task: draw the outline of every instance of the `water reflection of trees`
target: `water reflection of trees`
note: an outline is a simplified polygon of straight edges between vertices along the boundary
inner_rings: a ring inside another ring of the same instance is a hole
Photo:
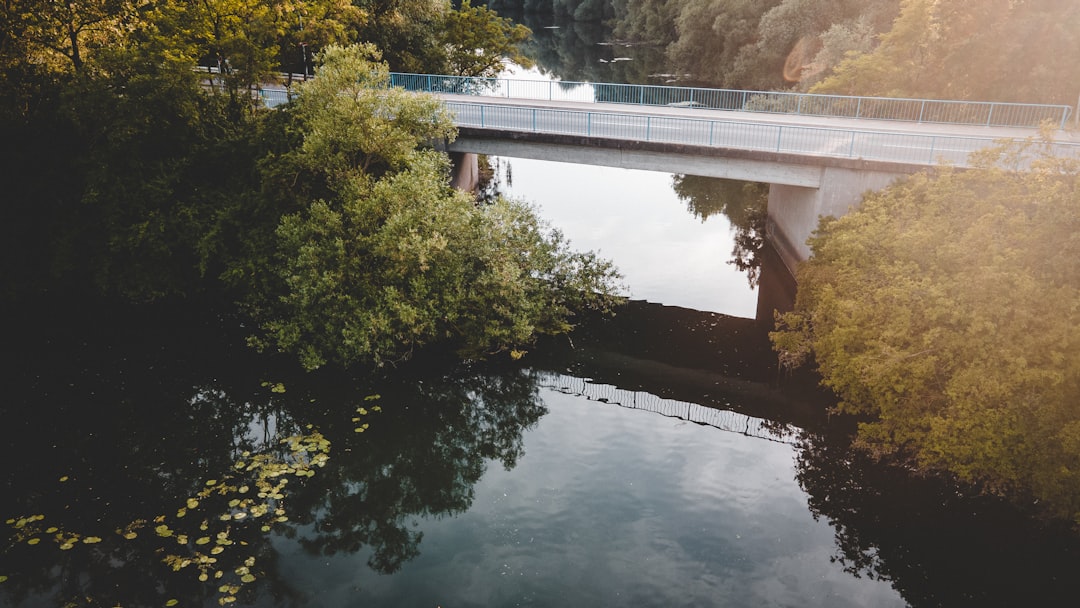
[[[216,522],[229,497],[207,499],[184,518],[175,514],[212,479],[224,480],[244,452],[280,450],[279,439],[313,423],[332,441],[330,464],[312,479],[294,478],[281,504],[287,507],[291,523],[274,525],[277,532],[302,537],[303,546],[315,553],[370,550],[372,568],[391,573],[418,553],[423,532],[409,525],[417,518],[452,515],[470,507],[475,485],[490,459],[512,468],[523,453],[521,432],[545,413],[530,373],[466,371],[445,376],[417,374],[386,388],[380,401],[365,402],[373,381],[298,373],[293,363],[255,354],[220,320],[184,319],[182,310],[159,311],[141,318],[126,311],[85,310],[82,316],[70,311],[25,320],[22,331],[10,332],[6,344],[11,375],[0,411],[7,431],[0,455],[8,465],[0,469],[0,522],[41,513],[40,544],[29,545],[12,524],[0,527],[0,604],[163,605],[167,598],[181,598],[183,605],[213,601],[219,584],[199,581],[194,567],[176,572],[162,562],[165,553],[185,551],[187,546],[154,533],[161,521],[192,540],[226,525],[235,544],[215,557],[228,579],[245,556],[253,556],[270,594],[278,599],[295,594],[287,575],[275,567],[279,557],[262,527],[266,520]],[[60,550],[44,526],[104,539],[99,543]],[[357,433],[350,418],[357,406],[385,403],[384,412],[369,415],[370,432]],[[296,521],[314,524],[315,535],[299,535]],[[128,540],[120,535],[127,528],[138,532]],[[207,519],[210,531],[198,531]]]
[[[889,580],[913,608],[947,606],[1053,606],[1080,596],[1080,580],[1074,575],[1080,568],[1080,539],[1063,527],[1043,524],[993,497],[972,495],[972,490],[942,479],[914,476],[909,470],[875,461],[869,454],[852,448],[848,439],[809,434],[803,437],[797,461],[797,480],[809,495],[809,506],[815,517],[824,517],[834,526],[837,548],[835,559],[854,575]]]
[[[445,376],[398,381],[381,392],[385,410],[373,420],[373,432],[361,438],[332,417],[319,423],[345,444],[335,446],[335,466],[317,479],[312,491],[305,492],[300,509],[307,513],[304,522],[312,525],[314,533],[299,540],[310,553],[326,555],[370,551],[369,566],[381,573],[391,573],[419,554],[423,532],[419,520],[454,515],[468,510],[474,498],[474,488],[492,459],[510,470],[523,454],[522,433],[546,413],[539,394],[535,373],[509,370],[503,373],[465,371]]]
[[[644,45],[630,45],[612,40],[611,28],[598,22],[586,22],[527,13],[504,12],[501,8],[500,13],[528,26],[533,32],[533,37],[523,48],[524,54],[533,59],[542,72],[560,80],[571,81],[641,84],[661,84],[666,63],[662,48]]]
[[[62,551],[47,533],[35,547],[18,541],[18,531],[9,525],[0,530],[0,574],[10,577],[0,589],[15,605],[31,597],[50,597],[77,605],[161,605],[166,597],[201,597],[215,593],[188,572],[170,576],[159,551],[164,541],[153,532],[152,518],[173,514],[210,479],[231,470],[237,454],[268,447],[257,427],[272,420],[277,433],[287,433],[296,426],[274,412],[279,396],[261,382],[273,368],[249,366],[252,357],[237,335],[230,341],[217,327],[187,323],[182,310],[143,312],[85,307],[56,311],[18,311],[23,323],[9,331],[5,345],[9,363],[5,398],[0,408],[5,424],[5,441],[0,448],[0,458],[9,465],[0,469],[0,520],[43,514],[42,526],[57,527],[62,532],[102,538],[102,542]],[[256,543],[261,534],[237,526],[232,540]],[[138,520],[143,522],[135,539],[121,539],[119,532]]]
[[[675,175],[673,179],[673,188],[678,197],[685,202],[690,212],[703,221],[709,217],[719,213],[727,217],[735,231],[735,245],[733,249],[731,263],[747,274],[751,286],[757,286],[762,264],[762,251],[765,246],[765,229],[767,214],[768,184],[686,175]]]

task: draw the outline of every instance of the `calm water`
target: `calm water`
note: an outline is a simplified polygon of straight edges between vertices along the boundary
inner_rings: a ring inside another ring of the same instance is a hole
[[[616,261],[629,287],[629,296],[652,302],[744,317],[755,317],[758,293],[749,284],[746,275],[729,263],[734,245],[734,230],[723,215],[715,215],[703,220],[693,216],[672,189],[672,175],[662,173],[522,159],[498,159],[500,173],[510,195],[534,202],[545,218],[562,231],[576,248],[599,251],[603,256]]]
[[[431,513],[402,522],[423,535],[418,556],[389,577],[366,567],[371,549],[327,558],[304,551],[304,541],[316,535],[314,526],[300,530],[298,539],[275,539],[282,569],[293,573],[293,583],[308,591],[304,605],[451,606],[900,606],[904,604],[888,584],[853,578],[830,559],[835,549],[832,529],[824,522],[815,522],[808,511],[806,495],[795,485],[792,445],[721,429],[587,399],[579,394],[583,382],[577,379],[540,374],[537,397],[547,411],[539,422],[523,433],[520,457],[511,471],[492,461],[475,485],[468,510],[452,516]]]

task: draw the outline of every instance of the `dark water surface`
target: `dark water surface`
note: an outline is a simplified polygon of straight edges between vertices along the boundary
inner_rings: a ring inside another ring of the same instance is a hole
[[[12,521],[4,527],[0,606],[112,606],[217,605],[228,597],[245,606],[971,606],[1070,605],[1077,592],[1078,543],[990,500],[962,496],[953,487],[876,465],[846,449],[843,422],[823,416],[823,397],[808,377],[777,381],[761,326],[753,320],[635,302],[612,321],[588,323],[573,338],[545,345],[519,364],[458,365],[429,360],[381,380],[327,373],[297,374],[290,362],[257,355],[244,347],[234,322],[187,317],[183,310],[27,312],[8,333],[1,513]],[[283,509],[289,520],[275,523],[213,493],[179,515],[202,490],[252,483],[233,463],[253,461],[258,454],[283,454],[278,437],[308,432],[310,424],[330,441],[330,460],[310,478],[295,476],[272,506]],[[170,556],[215,558],[203,583],[194,563],[175,571],[162,561]],[[212,554],[222,532],[231,543]],[[164,523],[172,536],[154,533]]]

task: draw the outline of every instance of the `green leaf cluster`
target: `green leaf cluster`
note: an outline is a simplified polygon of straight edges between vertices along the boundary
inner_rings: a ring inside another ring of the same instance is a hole
[[[302,86],[291,119],[303,143],[283,155],[266,158],[262,169],[275,179],[287,178],[279,207],[297,210],[283,216],[270,241],[261,283],[269,287],[251,298],[248,305],[266,333],[258,343],[298,354],[306,368],[316,368],[327,362],[384,364],[404,361],[419,347],[450,339],[471,357],[527,345],[536,334],[568,331],[570,313],[583,307],[608,307],[614,300],[616,274],[609,264],[590,254],[572,253],[560,235],[545,228],[528,205],[501,199],[484,206],[448,186],[448,157],[420,145],[425,141],[449,139],[455,134],[449,116],[436,99],[387,88],[388,74],[373,47],[330,47],[324,55],[318,78]]]
[[[1080,519],[1080,304],[1080,214],[1080,166],[1051,158],[1035,162],[1030,171],[1014,172],[988,166],[977,170],[914,175],[866,198],[859,209],[842,218],[824,222],[811,241],[813,256],[798,272],[799,288],[795,311],[781,316],[773,340],[783,362],[792,366],[814,357],[825,384],[841,396],[840,411],[862,416],[857,442],[877,453],[912,458],[919,467],[949,471],[966,481],[981,484],[989,491],[1038,502],[1055,515]]]
[[[470,0],[463,0],[460,7],[447,15],[444,30],[444,35],[448,73],[461,76],[496,77],[502,71],[505,59],[525,67],[531,67],[532,61],[520,52],[520,46],[529,40],[532,31],[522,25],[515,24],[509,19],[500,17],[486,6],[472,6]]]

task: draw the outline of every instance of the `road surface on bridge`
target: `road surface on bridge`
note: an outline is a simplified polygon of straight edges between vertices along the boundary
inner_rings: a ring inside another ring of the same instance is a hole
[[[1002,140],[1039,140],[1039,129],[910,122],[747,112],[690,107],[649,106],[602,103],[499,98],[490,96],[439,94],[454,113],[459,126],[528,133],[551,133],[623,140],[658,142],[778,152],[800,155],[865,159],[914,164],[967,166],[970,152],[991,146]],[[1051,134],[1060,152],[1076,155],[1080,152],[1080,139],[1076,132],[1058,129]]]

